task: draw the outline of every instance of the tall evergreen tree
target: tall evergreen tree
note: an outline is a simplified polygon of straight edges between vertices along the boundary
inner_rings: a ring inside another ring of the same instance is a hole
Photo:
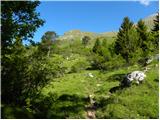
[[[152,31],[159,31],[159,14],[158,12],[154,21],[154,27]]]
[[[97,38],[93,48],[92,50],[94,53],[98,53],[100,51],[101,47],[101,40],[100,42],[99,38]]]
[[[154,21],[154,27],[152,31],[154,37],[153,42],[154,45],[155,43],[155,49],[157,49],[158,49],[159,45],[159,13],[158,13],[155,20]],[[157,51],[158,51],[159,50],[157,50]]]
[[[88,44],[91,38],[88,36],[84,36],[82,39],[82,44],[85,46]]]
[[[137,31],[136,33],[134,26],[133,28],[133,21],[132,23],[128,17],[125,17],[121,26],[117,35],[117,37],[114,48],[115,50],[115,52],[116,54],[120,54],[126,61],[127,63],[131,62],[128,60],[134,56],[129,56],[134,54],[133,53],[136,51],[138,39]]]
[[[148,54],[149,50],[149,43],[150,45],[149,38],[149,34],[147,30],[147,27],[144,22],[145,21],[139,20],[136,28],[139,36],[139,42],[138,40],[139,44],[139,47],[142,48],[144,55],[145,56]]]

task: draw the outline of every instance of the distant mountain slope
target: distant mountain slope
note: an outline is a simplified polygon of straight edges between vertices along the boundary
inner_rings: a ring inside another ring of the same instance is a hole
[[[117,31],[113,31],[115,32],[106,32],[98,34],[100,36],[109,37],[113,37],[117,35]]]
[[[59,38],[59,39],[64,40],[68,40],[66,39],[70,40],[75,39],[80,39],[85,36],[89,36],[89,37],[93,38],[97,36],[97,34],[92,32],[85,32],[78,30],[70,30],[72,31],[65,32],[64,35]]]
[[[90,32],[86,32],[78,30],[71,30],[69,31],[64,33],[64,35],[59,37],[60,40],[70,40],[77,39],[81,39],[85,36],[88,36],[92,38],[101,37],[107,37],[111,38],[116,36],[117,35],[117,31],[109,32],[98,33]],[[149,16],[143,19],[142,19],[148,27],[150,31],[153,27],[154,25],[154,19],[155,19],[157,14],[153,14]],[[136,22],[135,25],[137,24]]]
[[[155,19],[157,14],[153,14],[149,16],[143,19],[143,20],[150,30],[153,28],[154,24],[154,19]]]
[[[77,39],[81,39],[85,36],[89,36],[90,38],[105,37],[112,37],[116,36],[117,32],[109,32],[99,33],[89,32],[85,32],[78,30],[70,30],[72,31],[65,32],[64,35],[59,37],[60,40],[68,40]]]

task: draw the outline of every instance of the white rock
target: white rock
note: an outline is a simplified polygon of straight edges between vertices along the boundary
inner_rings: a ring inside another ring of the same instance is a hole
[[[93,78],[94,77],[92,73],[89,73],[88,76]]]
[[[131,81],[135,80],[138,85],[140,81],[143,81],[146,76],[143,71],[133,71],[133,72],[129,74],[126,76],[129,81]]]
[[[146,63],[148,64],[152,62],[153,60],[153,58],[151,58],[147,60]]]
[[[101,84],[97,84],[98,87],[102,85]]]

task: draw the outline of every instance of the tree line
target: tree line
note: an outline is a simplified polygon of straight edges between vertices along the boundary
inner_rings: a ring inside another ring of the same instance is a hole
[[[109,68],[109,64],[107,64],[107,62],[110,63],[110,61],[115,61],[113,65],[111,65],[110,66],[114,66],[114,65],[118,67],[124,64],[128,66],[129,65],[131,65],[139,63],[139,65],[144,66],[147,60],[151,58],[153,55],[158,54],[159,49],[158,51],[159,41],[158,43],[159,37],[159,14],[157,14],[156,18],[154,21],[154,26],[152,30],[151,31],[149,30],[148,29],[143,20],[139,20],[137,24],[135,24],[127,17],[124,18],[118,33],[115,41],[112,45],[108,46],[106,43],[107,40],[98,38],[96,41],[94,46],[92,50],[96,55],[94,66],[105,69]],[[119,66],[117,66],[116,63],[115,59],[117,59]]]

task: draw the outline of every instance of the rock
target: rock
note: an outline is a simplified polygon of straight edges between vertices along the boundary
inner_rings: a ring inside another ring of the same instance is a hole
[[[89,73],[88,76],[93,78],[94,77],[92,73]]]
[[[91,119],[97,118],[95,116],[95,112],[93,111],[87,111],[87,117]]]

